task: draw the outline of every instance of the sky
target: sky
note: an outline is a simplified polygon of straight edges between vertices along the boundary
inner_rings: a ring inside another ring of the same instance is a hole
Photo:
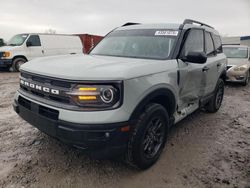
[[[7,40],[14,35],[20,33],[28,33],[37,32],[42,33],[50,29],[54,30],[58,33],[63,34],[70,34],[85,33],[101,35],[105,35],[114,28],[122,25],[127,22],[146,23],[182,23],[185,18],[194,19],[208,24],[214,27],[224,36],[241,36],[250,35],[250,0],[152,0],[125,0],[121,1],[117,0],[54,0],[9,0],[5,1],[1,1],[0,22],[0,38]]]

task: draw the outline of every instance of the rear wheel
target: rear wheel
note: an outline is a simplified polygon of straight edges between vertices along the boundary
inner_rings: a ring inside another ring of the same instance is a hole
[[[25,62],[26,64],[26,60],[23,58],[17,58],[13,60],[12,69],[12,71],[17,72],[19,72],[20,68],[20,66],[24,64]]]
[[[248,71],[246,76],[246,80],[243,82],[243,86],[247,86],[249,82],[249,71]]]
[[[217,83],[217,84],[214,94],[212,98],[205,107],[206,111],[211,112],[209,113],[214,113],[218,111],[221,106],[223,100],[224,94],[224,83],[222,79],[219,79]]]
[[[144,111],[139,117],[137,122],[132,131],[131,134],[128,146],[127,155],[127,162],[131,165],[136,167],[140,169],[146,169],[150,167],[157,161],[161,154],[165,145],[168,129],[169,121],[168,114],[166,110],[163,106],[158,104],[153,103],[148,105]]]

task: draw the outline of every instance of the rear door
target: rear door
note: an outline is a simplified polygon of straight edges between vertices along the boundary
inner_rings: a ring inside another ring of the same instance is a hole
[[[205,70],[206,74],[207,85],[206,86],[206,92],[205,90],[206,95],[207,95],[211,94],[214,90],[218,79],[219,69],[222,65],[218,59],[217,57],[217,53],[215,50],[215,49],[211,33],[206,31],[205,32],[205,48],[207,57],[207,61],[205,66],[207,70]]]
[[[28,59],[29,60],[39,57],[43,57],[44,51],[43,53],[43,48],[42,48],[40,39],[39,35],[30,35],[26,42],[27,49],[27,53]]]
[[[180,54],[180,59],[178,60],[179,64],[179,73],[180,77],[179,84],[179,99],[180,97],[179,105],[180,109],[185,108],[188,104],[199,101],[199,99],[205,95],[205,88],[207,84],[207,80],[206,73],[204,70],[205,64],[201,64],[184,61],[180,60],[188,54],[188,52],[205,52],[204,43],[205,45],[204,38],[204,33],[203,29],[191,29],[188,34]]]

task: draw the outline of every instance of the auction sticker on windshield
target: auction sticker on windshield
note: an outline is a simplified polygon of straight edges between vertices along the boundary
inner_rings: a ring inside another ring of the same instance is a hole
[[[178,31],[168,30],[164,30],[160,31],[157,31],[155,32],[155,36],[177,36],[178,35]]]

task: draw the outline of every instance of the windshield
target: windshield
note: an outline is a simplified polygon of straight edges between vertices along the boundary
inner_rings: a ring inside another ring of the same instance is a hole
[[[163,30],[147,29],[131,30],[115,31],[111,33],[107,36],[92,50],[90,54],[93,55],[116,56],[121,57],[142,58],[147,59],[166,59],[170,56],[178,31]]]
[[[18,34],[20,35],[15,35],[15,36],[11,38],[7,44],[7,45],[12,46],[18,46],[22,45],[28,36],[28,34]]]
[[[248,49],[245,47],[223,47],[223,51],[224,53],[227,57],[228,58],[247,58],[248,56]]]

